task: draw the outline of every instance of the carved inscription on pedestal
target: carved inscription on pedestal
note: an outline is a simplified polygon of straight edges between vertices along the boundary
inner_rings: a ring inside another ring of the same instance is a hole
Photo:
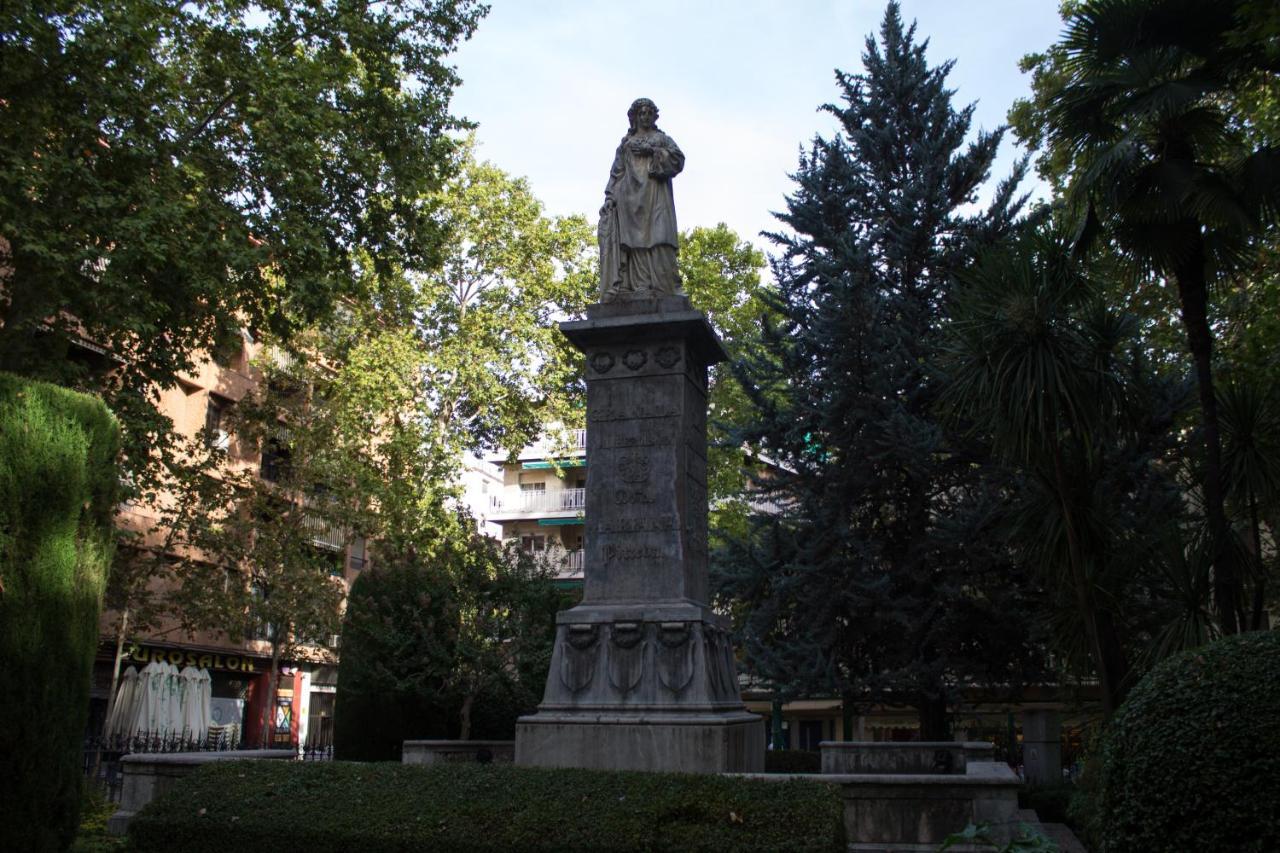
[[[624,381],[601,381],[593,384],[589,398],[588,422],[597,422],[670,417],[680,414],[679,404],[672,394],[672,383],[679,381],[679,377],[661,376],[646,376]]]

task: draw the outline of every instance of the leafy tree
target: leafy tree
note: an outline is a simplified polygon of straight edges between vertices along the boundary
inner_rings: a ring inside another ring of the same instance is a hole
[[[430,556],[412,550],[364,573],[354,584],[344,626],[338,692],[336,747],[342,758],[369,760],[395,758],[404,738],[422,737],[510,736],[515,714],[533,709],[545,683],[554,634],[554,615],[561,597],[550,581],[551,569],[515,549],[503,549],[482,535],[466,534],[442,543]]]
[[[161,2],[157,0],[45,3],[20,0],[0,10],[0,263],[5,270],[0,368],[102,392],[123,423],[128,463],[139,474],[159,460],[181,462],[168,442],[172,426],[156,412],[157,389],[168,388],[201,352],[212,352],[244,326],[281,335],[328,314],[337,296],[353,292],[352,260],[366,254],[381,268],[438,266],[446,233],[429,200],[449,176],[457,153],[447,103],[458,78],[443,57],[472,32],[485,7],[471,0],[405,0],[376,4],[315,0]],[[82,339],[108,351],[107,357],[76,345]]]
[[[795,175],[797,187],[780,219],[795,235],[772,235],[783,254],[772,262],[779,293],[767,299],[782,320],[765,326],[762,357],[748,357],[739,369],[758,418],[741,436],[778,463],[774,476],[757,485],[780,504],[782,513],[755,518],[752,537],[721,559],[720,590],[745,604],[744,637],[752,665],[785,692],[835,691],[850,705],[867,698],[913,705],[919,712],[924,739],[948,739],[947,703],[959,680],[1019,684],[1034,655],[1021,619],[1029,591],[1004,553],[980,547],[995,496],[981,477],[984,453],[941,425],[934,412],[942,382],[933,364],[954,275],[976,249],[1006,233],[1022,205],[1013,195],[1022,168],[999,187],[988,211],[963,214],[987,176],[1002,133],[983,133],[966,145],[973,108],[953,109],[945,82],[952,63],[930,68],[913,27],[903,27],[897,3],[889,3],[879,37],[866,40],[863,75],[836,74],[843,103],[824,107],[841,123],[838,137],[816,138]]]
[[[732,361],[743,357],[749,352],[760,354],[759,330],[762,319],[772,314],[765,297],[769,289],[759,275],[765,264],[764,255],[722,223],[713,228],[697,227],[680,234],[679,266],[684,289],[695,307],[705,312],[719,334]],[[710,528],[713,541],[720,541],[725,534],[745,535],[749,505],[745,498],[747,474],[740,445],[735,443],[735,434],[751,418],[751,407],[739,383],[734,379],[728,365],[718,365],[711,370],[708,406],[708,495],[710,503]]]
[[[0,820],[0,848],[40,853],[69,849],[77,830],[82,782],[82,739],[88,711],[99,614],[114,541],[111,520],[119,495],[119,473],[115,461],[119,448],[119,425],[98,399],[11,375],[0,373],[0,659],[0,799],[5,804]]]
[[[1047,144],[1046,167],[1069,192],[1068,200],[1083,216],[1078,250],[1103,237],[1133,263],[1176,288],[1180,316],[1198,384],[1204,446],[1201,486],[1214,555],[1214,590],[1219,621],[1226,632],[1236,632],[1242,621],[1242,578],[1231,556],[1225,505],[1221,429],[1214,386],[1214,337],[1209,310],[1209,285],[1242,267],[1260,230],[1280,210],[1280,147],[1261,136],[1267,126],[1238,121],[1240,97],[1266,104],[1280,60],[1264,34],[1275,19],[1264,6],[1242,1],[1208,3],[1197,0],[1092,0],[1068,6],[1067,30],[1059,46],[1027,63],[1038,68],[1036,98],[1015,110],[1025,140]]]
[[[310,654],[339,630],[346,546],[354,533],[347,520],[352,514],[343,494],[330,491],[328,484],[347,472],[341,450],[330,443],[334,410],[317,397],[323,389],[305,363],[289,359],[277,350],[270,350],[260,367],[264,381],[258,395],[239,402],[236,424],[239,439],[263,450],[261,470],[224,471],[222,475],[230,490],[230,502],[205,506],[187,516],[184,541],[174,566],[179,585],[170,595],[174,613],[186,629],[220,631],[233,641],[264,640],[270,644],[271,669],[262,721],[263,740],[267,739],[277,693],[280,662]]]
[[[360,258],[357,298],[344,301],[325,325],[295,332],[289,341],[268,342],[259,393],[237,406],[239,438],[264,451],[263,477],[239,477],[237,509],[225,518],[193,518],[190,535],[204,554],[219,555],[217,567],[194,556],[181,562],[184,594],[177,601],[189,625],[237,632],[246,612],[252,624],[269,625],[274,658],[302,651],[336,631],[336,604],[342,588],[331,577],[341,556],[317,547],[317,539],[340,548],[356,534],[372,542],[376,563],[448,565],[449,601],[471,615],[451,640],[460,650],[452,661],[449,695],[474,696],[506,686],[490,682],[486,666],[504,647],[491,645],[498,631],[495,598],[508,591],[510,572],[493,573],[493,558],[465,545],[472,534],[454,512],[465,450],[504,445],[516,449],[529,441],[543,419],[566,410],[575,367],[548,318],[561,306],[582,306],[588,288],[587,229],[581,218],[548,219],[525,183],[470,157],[469,148],[458,173],[432,205],[453,238],[442,272],[382,271],[372,259]],[[207,575],[230,568],[236,572],[235,594],[211,598]]]

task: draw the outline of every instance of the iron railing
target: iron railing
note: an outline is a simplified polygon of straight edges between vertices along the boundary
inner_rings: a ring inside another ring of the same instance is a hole
[[[493,496],[492,509],[495,513],[541,513],[546,512],[585,511],[586,488],[570,488],[553,490],[531,490]]]
[[[119,802],[122,784],[121,762],[124,756],[131,754],[223,751],[240,749],[238,726],[216,729],[203,739],[195,739],[175,733],[153,734],[141,732],[131,736],[94,736],[85,738],[82,747],[82,770],[87,780],[99,788],[110,802]]]

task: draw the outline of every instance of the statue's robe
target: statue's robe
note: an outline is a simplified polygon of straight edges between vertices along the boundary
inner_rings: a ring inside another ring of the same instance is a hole
[[[606,206],[602,213],[599,234],[600,246],[602,301],[633,296],[674,294],[679,292],[679,278],[676,266],[678,235],[671,179],[683,169],[685,157],[673,140],[659,130],[625,136],[616,151],[605,194],[615,204]],[[636,145],[649,145],[653,153],[643,155],[635,150]]]

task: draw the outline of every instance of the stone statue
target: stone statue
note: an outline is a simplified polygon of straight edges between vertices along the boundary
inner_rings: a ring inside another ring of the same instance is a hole
[[[601,291],[600,302],[677,295],[681,294],[677,263],[678,238],[671,179],[682,171],[685,158],[675,142],[655,125],[659,112],[652,100],[641,98],[633,102],[627,113],[630,127],[617,149],[605,191],[606,200],[600,212],[599,236]]]

